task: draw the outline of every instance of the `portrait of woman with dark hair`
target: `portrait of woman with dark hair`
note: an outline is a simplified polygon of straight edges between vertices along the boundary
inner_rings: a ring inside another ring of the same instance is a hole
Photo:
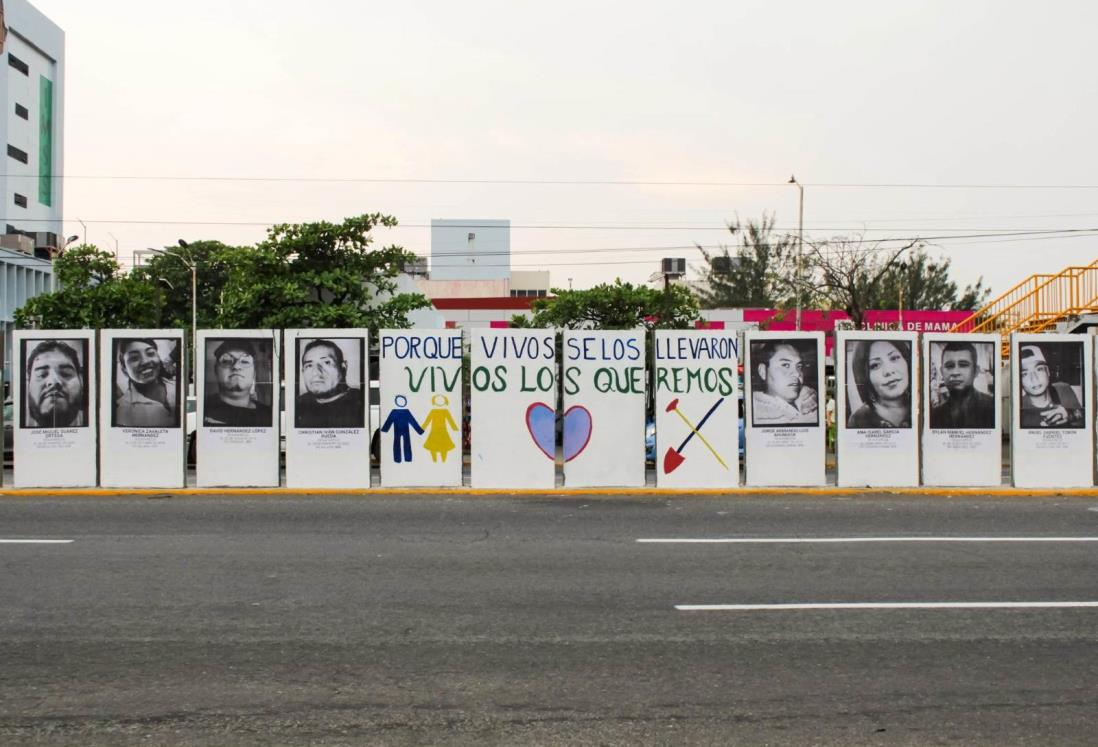
[[[847,401],[847,427],[857,429],[912,428],[912,343],[906,340],[879,340],[846,340],[846,353],[848,362]]]
[[[179,415],[179,380],[172,375],[175,367],[172,363],[171,354],[177,354],[178,342],[170,339],[132,338],[118,338],[112,343],[115,361],[115,386],[118,391],[112,412],[112,427],[138,427],[177,428],[181,426]]]

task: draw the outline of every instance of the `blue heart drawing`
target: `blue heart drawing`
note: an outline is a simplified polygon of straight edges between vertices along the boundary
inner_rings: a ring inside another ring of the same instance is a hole
[[[590,440],[593,428],[592,416],[586,408],[580,405],[574,405],[564,413],[563,434],[564,461],[569,462],[583,452]]]
[[[591,414],[584,406],[574,405],[565,412],[563,418],[563,432],[564,462],[570,461],[583,452],[590,440],[593,427]],[[530,405],[526,412],[526,425],[537,447],[550,459],[554,459],[555,451],[555,411],[544,403],[537,402]]]
[[[549,459],[555,459],[555,411],[544,403],[537,402],[530,405],[526,412],[526,425],[535,444]]]

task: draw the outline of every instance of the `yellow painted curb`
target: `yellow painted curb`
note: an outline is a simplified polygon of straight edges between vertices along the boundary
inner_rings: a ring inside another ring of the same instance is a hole
[[[409,495],[484,496],[680,496],[728,496],[859,496],[874,495],[964,497],[1098,497],[1098,487],[1031,489],[1007,487],[989,488],[960,487],[956,488],[926,487],[894,488],[838,487],[741,487],[724,489],[615,488],[495,489],[461,488],[363,488],[349,489],[296,488],[200,488],[132,489],[120,488],[0,489],[0,497],[103,497],[126,496],[282,496],[307,495],[386,496]]]

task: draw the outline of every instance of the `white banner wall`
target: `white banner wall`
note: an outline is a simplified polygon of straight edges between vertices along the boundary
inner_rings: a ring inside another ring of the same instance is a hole
[[[590,487],[609,486],[640,487],[645,485],[645,330],[599,331],[565,331],[563,341],[563,389],[564,393],[563,436],[565,485],[569,487]]]
[[[274,330],[207,330],[198,332],[198,393],[197,482],[199,486],[268,487],[279,485],[280,427],[279,394],[279,333]]]
[[[1027,488],[1050,487],[1091,487],[1094,483],[1093,339],[1088,335],[1015,333],[1011,335],[1012,409],[1012,473],[1014,486]]]
[[[653,385],[655,389],[656,467],[657,486],[673,488],[709,488],[736,487],[739,482],[738,438],[739,400],[737,391],[739,344],[735,331],[713,330],[656,330],[654,339]]]
[[[13,397],[14,483],[16,487],[84,487],[97,485],[97,466],[95,330],[34,330],[14,332],[12,353]]]
[[[449,487],[462,485],[463,453],[462,333],[460,329],[416,330],[381,330],[379,340],[381,484],[386,487]]]
[[[179,488],[185,486],[185,387],[188,380],[183,330],[101,330],[100,335],[100,484],[105,487]]]
[[[914,396],[917,389],[919,356],[917,333],[896,331],[840,331],[836,336],[837,408],[838,486],[894,487],[917,486],[919,481],[918,431],[918,397]]]
[[[933,486],[1001,486],[1002,480],[1001,375],[1001,336],[991,334],[925,333],[922,338],[923,389],[922,483]]]
[[[471,482],[474,487],[552,489],[555,485],[557,385],[556,333],[549,330],[473,329],[471,344]]]
[[[746,359],[744,370],[746,413],[746,483],[753,486],[819,486],[825,484],[825,451],[826,429],[824,418],[825,367],[824,336],[822,332],[770,332],[748,331],[746,335]]]
[[[286,436],[286,484],[292,488],[365,488],[370,486],[370,428],[368,406],[369,376],[368,331],[364,329],[315,329],[311,330],[285,330],[284,335],[285,382],[286,411],[284,429]]]

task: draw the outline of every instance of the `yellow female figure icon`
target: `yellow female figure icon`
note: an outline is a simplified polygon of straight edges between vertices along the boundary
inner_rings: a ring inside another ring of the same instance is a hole
[[[457,432],[457,425],[448,409],[449,401],[447,395],[437,394],[432,397],[433,408],[422,422],[423,427],[428,430],[428,434],[422,446],[431,453],[433,463],[437,462],[441,455],[441,460],[445,463],[449,451],[454,448],[455,444],[449,433],[451,429]]]

